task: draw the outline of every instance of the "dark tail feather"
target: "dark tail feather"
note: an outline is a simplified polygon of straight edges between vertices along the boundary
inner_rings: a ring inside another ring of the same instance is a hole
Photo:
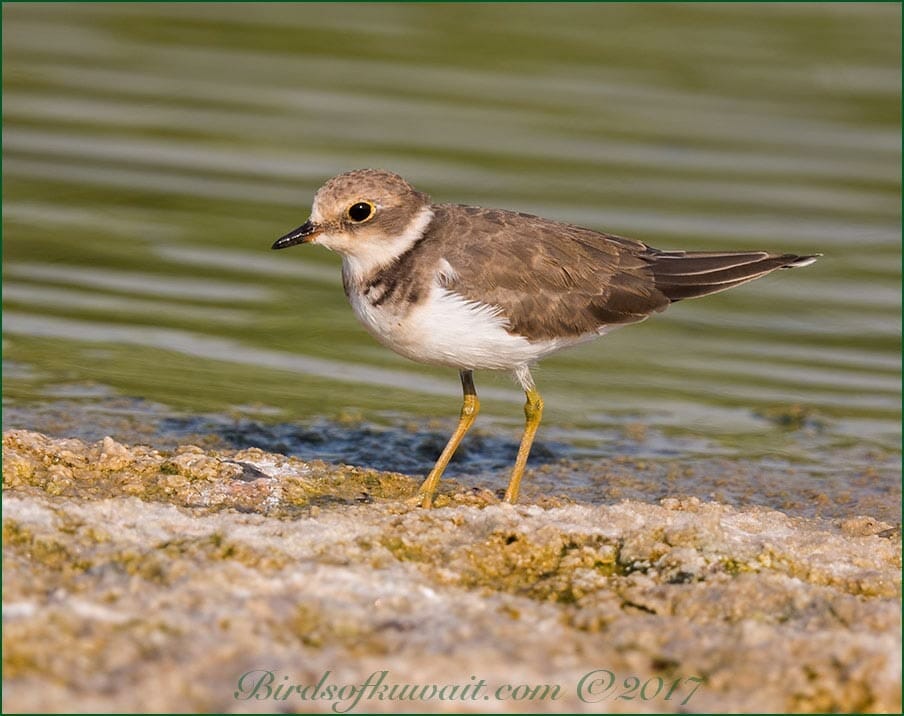
[[[673,301],[698,297],[726,290],[761,277],[775,270],[807,266],[816,261],[821,254],[802,256],[790,254],[777,255],[762,251],[732,252],[676,252],[657,252],[650,257],[656,288]]]

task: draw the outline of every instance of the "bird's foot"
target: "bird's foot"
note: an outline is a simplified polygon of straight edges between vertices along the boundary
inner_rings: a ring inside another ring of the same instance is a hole
[[[425,509],[429,509],[433,507],[433,502],[434,494],[425,492],[420,490],[414,495],[406,499],[405,500],[405,504],[411,507],[420,507]]]

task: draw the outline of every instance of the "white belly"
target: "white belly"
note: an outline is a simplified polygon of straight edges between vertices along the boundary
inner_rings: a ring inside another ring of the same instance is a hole
[[[586,336],[532,342],[521,336],[513,335],[506,330],[507,322],[497,307],[470,301],[439,286],[434,286],[428,297],[405,314],[394,313],[391,300],[374,308],[364,296],[352,291],[350,297],[353,310],[366,329],[384,345],[412,360],[464,369],[487,369],[506,370],[528,365],[555,351],[597,337],[598,332]]]

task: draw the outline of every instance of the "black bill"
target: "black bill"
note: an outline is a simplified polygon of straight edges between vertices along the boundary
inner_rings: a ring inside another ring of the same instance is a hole
[[[304,224],[276,240],[270,249],[283,249],[298,244],[307,243],[313,240],[319,230],[309,219]]]

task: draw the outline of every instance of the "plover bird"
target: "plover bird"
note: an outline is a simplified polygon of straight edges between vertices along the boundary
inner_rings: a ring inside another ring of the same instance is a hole
[[[316,243],[341,254],[343,288],[359,321],[380,343],[412,360],[459,369],[464,398],[458,425],[419,491],[424,507],[430,507],[444,469],[480,410],[472,374],[477,369],[511,370],[526,394],[525,428],[504,500],[515,503],[530,449],[542,416],[543,402],[531,376],[530,366],[551,353],[602,336],[617,327],[638,322],[680,300],[699,297],[736,287],[776,270],[811,265],[820,255],[777,254],[764,251],[699,252],[657,250],[641,242],[519,212],[451,204],[436,204],[398,175],[385,170],[365,169],[343,173],[327,181],[315,195],[309,220],[275,241],[273,250],[304,243]]]

